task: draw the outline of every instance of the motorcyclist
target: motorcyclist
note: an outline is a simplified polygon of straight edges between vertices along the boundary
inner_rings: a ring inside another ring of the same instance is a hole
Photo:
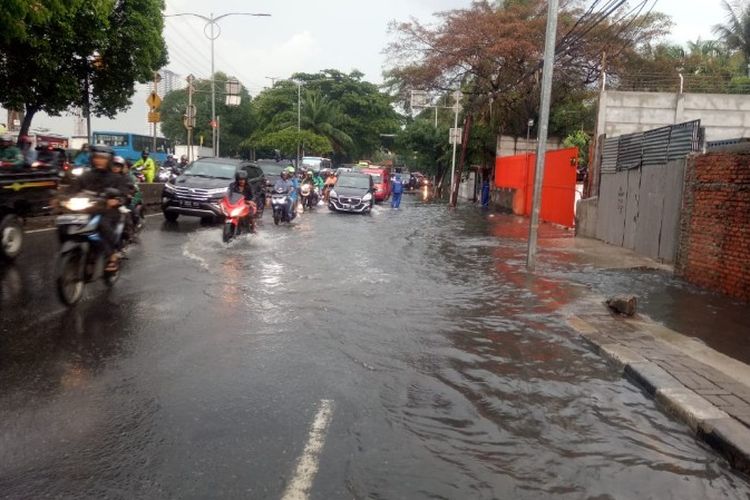
[[[74,165],[79,167],[88,166],[90,163],[90,148],[89,144],[83,144],[81,150],[76,156],[74,160]]]
[[[243,194],[245,201],[250,207],[250,216],[248,220],[250,226],[250,230],[253,234],[256,230],[255,223],[255,216],[257,212],[257,205],[255,199],[255,194],[251,185],[248,181],[248,173],[244,170],[238,170],[235,175],[235,181],[230,184],[229,188],[229,192]]]
[[[179,162],[176,167],[176,173],[177,175],[181,175],[187,167],[188,165],[188,159],[187,155],[182,155]]]
[[[106,192],[106,208],[103,212],[101,221],[99,225],[99,230],[102,237],[101,242],[103,249],[108,260],[106,270],[112,272],[117,271],[119,264],[119,258],[117,250],[119,244],[116,232],[116,226],[121,217],[118,208],[123,200],[124,194],[121,190],[124,185],[124,181],[110,170],[113,158],[113,151],[109,146],[97,145],[91,148],[91,169],[75,179],[71,187],[70,192],[75,194],[84,191],[89,191],[100,195]]]
[[[298,196],[299,194],[300,180],[295,174],[295,168],[292,166],[290,166],[285,169],[288,175],[288,179],[291,183],[292,189],[289,196],[291,204],[291,211],[292,209],[291,218],[296,217]]]
[[[123,240],[135,242],[135,229],[139,221],[138,217],[134,209],[133,199],[136,193],[141,194],[137,189],[137,185],[127,172],[127,165],[125,159],[119,156],[115,156],[112,161],[111,172],[120,178],[121,186],[119,189],[124,194],[125,201],[124,205],[130,210],[129,217],[127,217],[125,227],[125,233],[123,236]]]
[[[141,157],[133,166],[133,168],[142,170],[146,183],[153,183],[156,173],[156,165],[153,159],[149,157],[149,150],[143,150],[141,156]]]
[[[37,159],[37,152],[33,146],[31,138],[25,135],[24,135],[19,138],[19,140],[21,147],[21,152],[23,156],[24,163],[26,167],[31,167]]]
[[[23,156],[20,149],[16,147],[10,134],[4,134],[0,139],[0,160],[4,164],[3,166],[12,168],[14,170],[22,169],[24,164]]]
[[[288,197],[288,201],[287,212],[288,210],[290,220],[296,216],[296,212],[294,210],[294,202],[296,199],[296,193],[297,189],[294,184],[294,181],[290,178],[293,175],[294,167],[287,167],[281,174],[279,179],[275,183],[273,187],[273,192],[280,192],[287,193]]]

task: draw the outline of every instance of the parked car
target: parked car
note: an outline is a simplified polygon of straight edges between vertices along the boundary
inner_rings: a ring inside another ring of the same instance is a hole
[[[374,194],[375,202],[384,202],[391,196],[391,186],[389,169],[380,167],[370,167],[361,169],[361,172],[372,176],[375,190]]]
[[[205,220],[211,221],[223,218],[223,213],[220,204],[226,193],[228,187],[234,180],[237,170],[245,170],[248,174],[248,181],[252,187],[254,192],[263,192],[267,184],[262,169],[253,162],[241,160],[217,158],[202,158],[190,164],[178,178],[165,184],[162,194],[162,210],[166,219],[173,222],[181,215],[200,217]]]
[[[372,209],[374,205],[374,183],[371,175],[356,172],[342,172],[338,177],[336,184],[329,195],[329,209],[333,211],[361,213],[369,213]]]

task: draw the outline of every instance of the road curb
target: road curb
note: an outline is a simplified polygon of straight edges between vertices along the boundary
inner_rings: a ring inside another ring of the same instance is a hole
[[[666,371],[628,347],[616,343],[596,327],[579,316],[572,315],[567,318],[568,325],[599,354],[618,369],[625,377],[641,387],[666,411],[687,424],[697,437],[705,442],[726,459],[735,468],[745,473],[750,473],[750,430],[697,393],[686,387]]]

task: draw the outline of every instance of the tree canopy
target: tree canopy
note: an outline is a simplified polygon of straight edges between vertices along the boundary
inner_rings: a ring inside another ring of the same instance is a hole
[[[128,107],[137,82],[145,82],[153,78],[153,72],[167,63],[167,52],[162,33],[164,0],[42,0],[24,1],[10,0],[0,16],[4,20],[12,16],[0,38],[0,101],[7,108],[24,110],[25,114],[21,127],[21,135],[27,133],[35,112],[44,111],[52,115],[57,115],[73,106],[90,109],[94,115],[112,117],[119,111]]]
[[[258,129],[252,137],[256,140],[265,134],[276,132],[297,124],[297,82],[301,82],[302,105],[301,110],[301,127],[330,141],[336,162],[354,161],[371,156],[381,147],[381,134],[393,134],[400,128],[400,118],[392,106],[392,99],[375,85],[363,80],[363,74],[356,71],[347,74],[334,70],[325,70],[315,74],[301,73],[293,75],[292,80],[282,81],[260,93],[253,102],[258,120]]]

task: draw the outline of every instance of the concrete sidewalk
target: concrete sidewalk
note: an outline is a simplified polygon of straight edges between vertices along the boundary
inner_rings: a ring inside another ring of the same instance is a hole
[[[750,365],[732,357],[731,345],[720,344],[724,353],[712,348],[696,336],[688,336],[644,315],[626,318],[611,313],[604,303],[606,297],[600,293],[608,287],[591,288],[577,300],[565,307],[568,324],[589,344],[627,377],[640,386],[666,410],[682,420],[702,439],[724,456],[737,469],[750,474]],[[632,252],[596,241],[578,238],[551,239],[545,242],[547,257],[554,260],[561,255],[574,258],[577,266],[588,269],[583,275],[571,272],[571,280],[581,282],[595,274],[602,283],[607,280],[607,272],[626,270],[633,273],[630,282],[624,280],[619,286],[627,289],[628,284],[633,286],[632,293],[638,296],[638,275],[643,274],[642,281],[648,281],[650,272],[659,272],[663,280],[671,280],[669,267],[638,256]],[[717,302],[714,296],[676,282],[681,294],[694,295],[689,311],[681,311],[686,306],[682,301],[660,302],[659,292],[650,292],[656,296],[650,308],[666,318],[681,314],[712,318],[718,313],[708,307]],[[733,328],[745,329],[750,321],[732,324]],[[715,328],[727,327],[718,319]],[[731,313],[736,315],[737,303],[726,307],[734,307]],[[743,338],[742,332],[733,332],[736,338]],[[712,332],[703,332],[707,337]]]

